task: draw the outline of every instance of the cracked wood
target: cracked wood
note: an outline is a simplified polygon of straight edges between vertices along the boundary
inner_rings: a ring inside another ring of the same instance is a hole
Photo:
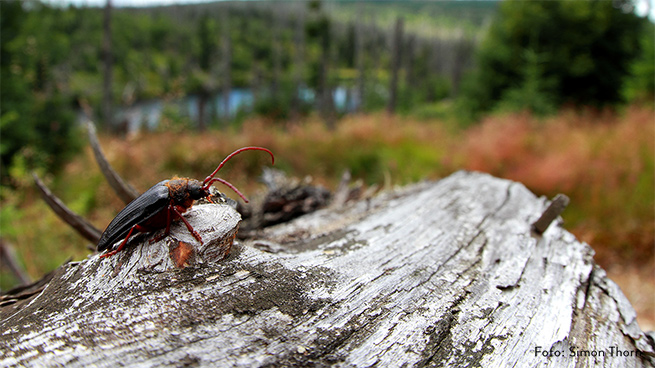
[[[68,367],[132,365],[147,366],[284,366],[300,364],[314,366],[533,366],[561,367],[594,366],[651,366],[655,363],[653,339],[639,329],[634,311],[619,289],[592,260],[593,250],[555,223],[539,236],[530,228],[548,206],[547,200],[533,196],[523,185],[482,174],[460,172],[438,182],[422,183],[342,207],[323,210],[262,231],[257,237],[235,244],[228,258],[213,255],[180,270],[167,256],[171,245],[165,242],[136,245],[123,255],[102,260],[96,255],[59,269],[41,293],[19,307],[2,306],[0,325],[0,365],[49,366],[64,365]],[[214,246],[234,237],[235,223],[216,226],[233,211],[230,206],[202,205],[189,210],[189,222]],[[569,352],[610,352],[610,348],[634,353],[628,357],[573,355]],[[194,242],[182,224],[172,228],[173,241]],[[538,351],[561,352],[546,356]]]

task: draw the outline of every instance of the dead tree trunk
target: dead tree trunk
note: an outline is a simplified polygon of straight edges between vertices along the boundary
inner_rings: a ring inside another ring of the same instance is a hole
[[[405,85],[407,86],[407,90],[404,94],[408,94],[412,89],[416,88],[416,78],[414,70],[415,58],[415,52],[417,36],[413,35],[409,35],[407,39],[404,52],[405,76]]]
[[[184,253],[195,241],[183,225],[175,224],[170,238],[148,245],[149,236],[142,236],[115,257],[100,259],[96,254],[81,262],[69,263],[57,270],[43,290],[30,298],[4,299],[0,312],[0,365],[5,366],[207,366],[323,366],[390,367],[409,366],[624,367],[649,366],[655,364],[655,343],[637,325],[635,312],[620,290],[592,260],[593,250],[555,223],[539,236],[531,228],[548,206],[547,200],[533,196],[523,185],[482,174],[460,172],[440,181],[419,184],[335,209],[322,210],[261,232],[257,238],[234,244],[229,257],[222,259],[238,225],[238,215],[227,205],[196,205],[185,216],[205,240],[205,247]]]
[[[102,122],[106,131],[112,130],[113,116],[112,108],[113,102],[112,84],[113,76],[112,70],[113,66],[113,54],[111,28],[112,7],[111,0],[106,0],[106,4],[103,13],[103,40],[102,44],[103,66],[103,84],[102,107]]]
[[[319,84],[318,89],[319,107],[319,111],[325,123],[329,130],[334,130],[336,127],[336,116],[334,102],[332,92],[332,85],[330,82],[330,69],[332,40],[331,29],[331,25],[325,16],[324,24],[327,26],[321,32],[320,38],[321,50],[321,58],[319,64]]]
[[[291,120],[297,123],[300,119],[301,104],[302,102],[300,96],[304,79],[305,59],[305,20],[303,12],[299,12],[297,16],[294,31],[293,60],[294,60],[293,71],[293,96],[291,102],[290,110]]]
[[[356,103],[356,112],[360,112],[364,110],[365,88],[365,61],[364,23],[363,19],[364,17],[363,3],[359,2],[357,5],[357,15],[358,21],[355,22],[355,60],[357,71],[357,77],[356,88],[357,92]]]
[[[230,29],[229,20],[229,8],[225,8],[221,13],[222,55],[222,66],[221,70],[223,79],[222,80],[223,110],[223,124],[226,126],[231,119],[230,110],[230,101],[232,80],[231,77],[231,68],[232,50]]]
[[[274,101],[280,101],[280,87],[282,71],[282,30],[284,27],[283,21],[278,14],[274,14],[272,20],[272,48],[273,68],[271,86],[271,96]]]
[[[392,54],[391,77],[389,91],[389,100],[387,106],[387,112],[391,114],[395,113],[397,103],[399,75],[400,74],[403,33],[403,18],[397,18],[393,35]]]

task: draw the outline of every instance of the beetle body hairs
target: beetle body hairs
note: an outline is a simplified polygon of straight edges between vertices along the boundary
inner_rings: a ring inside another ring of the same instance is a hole
[[[161,237],[154,239],[158,240],[169,235],[171,222],[180,219],[197,241],[203,244],[202,238],[182,215],[186,211],[191,208],[195,200],[206,198],[211,201],[210,188],[214,182],[219,182],[227,186],[234,191],[246,202],[249,202],[242,193],[230,183],[222,179],[214,177],[227,161],[243,151],[256,150],[264,151],[271,155],[272,160],[274,164],[274,157],[271,151],[262,147],[244,147],[235,151],[226,157],[210,175],[205,178],[203,182],[193,179],[177,177],[159,182],[131,202],[118,213],[103,232],[97,245],[97,251],[111,250],[100,257],[102,258],[112,256],[122,250],[134,232],[150,232],[165,229]],[[112,250],[112,246],[121,239],[124,239],[119,246]]]

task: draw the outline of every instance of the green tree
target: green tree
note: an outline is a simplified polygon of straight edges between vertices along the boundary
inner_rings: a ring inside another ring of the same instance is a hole
[[[45,25],[51,24],[61,15],[61,11],[50,9],[25,11],[22,2],[16,1],[0,2],[0,34],[2,38],[0,44],[0,70],[2,83],[0,83],[0,145],[2,182],[6,184],[9,169],[16,155],[22,155],[27,159],[26,164],[33,166],[42,166],[48,169],[57,169],[76,151],[80,148],[76,134],[74,115],[70,109],[72,101],[61,93],[57,77],[57,70],[68,49],[62,31],[48,32],[44,30]]]
[[[506,96],[517,102],[517,93],[523,90],[540,96],[556,106],[567,103],[600,106],[621,102],[621,88],[632,61],[639,52],[639,36],[645,21],[624,8],[630,2],[610,1],[508,1],[502,3],[498,17],[492,25],[477,54],[477,70],[471,75],[463,87],[464,106],[477,113],[494,109]],[[544,80],[536,81],[534,76],[539,76]]]
[[[629,101],[652,102],[655,95],[655,44],[654,40],[655,32],[655,24],[649,23],[642,33],[640,41],[641,49],[641,54],[630,66],[630,75],[625,84],[623,93],[625,98]]]

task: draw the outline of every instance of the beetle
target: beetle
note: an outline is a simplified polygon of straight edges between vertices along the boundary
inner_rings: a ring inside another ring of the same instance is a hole
[[[195,200],[206,198],[211,202],[210,186],[215,182],[219,182],[227,186],[238,194],[244,201],[249,202],[240,191],[230,183],[222,179],[214,177],[224,164],[234,156],[244,151],[253,150],[265,151],[270,154],[274,165],[274,157],[271,151],[262,147],[249,146],[238,149],[226,157],[210,175],[205,178],[203,182],[193,179],[175,177],[169,180],[164,180],[156,184],[131,202],[116,215],[101,235],[96,249],[100,252],[111,250],[101,256],[101,258],[112,256],[123,249],[133,232],[153,232],[165,228],[165,232],[153,240],[160,240],[169,235],[171,222],[180,219],[184,223],[191,234],[203,245],[202,239],[182,214],[192,207]],[[115,249],[109,250],[116,242],[124,238],[123,242]]]

